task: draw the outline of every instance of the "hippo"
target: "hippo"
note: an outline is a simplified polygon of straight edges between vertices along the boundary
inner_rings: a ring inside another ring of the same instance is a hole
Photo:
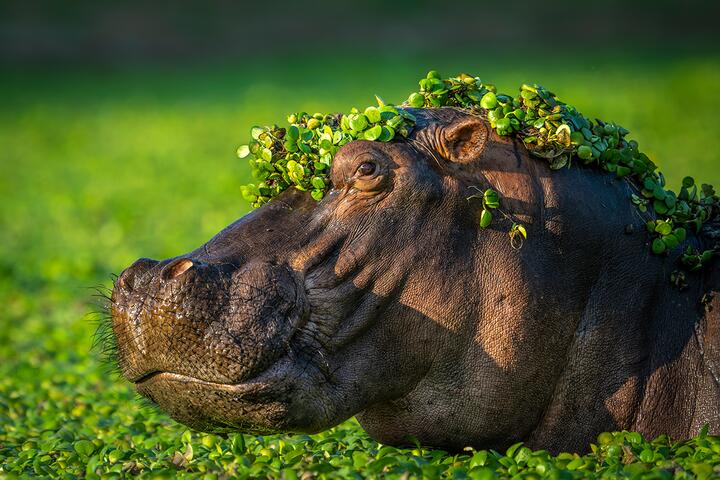
[[[545,160],[532,157],[519,139],[497,135],[485,119],[451,107],[409,109],[417,120],[411,135],[388,142],[357,140],[341,147],[332,164],[330,189],[321,202],[292,187],[222,230],[205,244],[187,254],[161,261],[140,258],[118,276],[111,294],[111,318],[121,373],[140,393],[178,421],[196,430],[212,432],[320,432],[355,416],[367,433],[381,443],[402,446],[418,440],[422,445],[456,451],[468,447],[501,449],[517,442],[554,452],[586,450],[602,431],[633,430],[651,438],[664,433],[677,440],[692,437],[708,424],[711,433],[720,433],[720,275],[716,262],[702,272],[689,274],[683,292],[668,281],[681,248],[666,256],[652,255],[644,225],[654,212],[640,213],[628,198],[638,191],[632,182],[581,164],[553,171]],[[503,211],[485,230],[477,224],[482,205],[472,194],[490,188],[499,192]],[[711,234],[689,234],[683,244],[716,249]],[[515,221],[526,227],[527,237],[521,246],[506,234]]]

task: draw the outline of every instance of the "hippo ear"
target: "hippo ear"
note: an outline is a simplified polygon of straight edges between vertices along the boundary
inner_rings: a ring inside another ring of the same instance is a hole
[[[441,131],[438,139],[439,143],[438,148],[439,152],[443,157],[452,162],[465,164],[474,161],[480,157],[484,149],[488,139],[488,128],[486,123],[481,119],[477,117],[468,116],[443,128]]]

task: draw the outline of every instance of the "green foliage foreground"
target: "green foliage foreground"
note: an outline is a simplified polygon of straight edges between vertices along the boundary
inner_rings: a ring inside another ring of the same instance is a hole
[[[230,71],[196,68],[191,72],[72,73],[12,77],[4,71],[0,78],[0,142],[3,154],[0,182],[0,380],[0,478],[83,478],[113,477],[170,478],[176,476],[222,478],[234,470],[239,477],[279,476],[272,471],[289,469],[285,477],[368,477],[397,476],[404,465],[420,465],[427,477],[460,477],[473,466],[474,451],[458,456],[435,451],[385,448],[371,440],[352,422],[316,436],[241,437],[220,438],[193,433],[154,410],[140,407],[129,383],[106,373],[90,350],[94,325],[84,315],[93,308],[91,285],[110,285],[109,276],[139,257],[168,258],[195,248],[248,210],[248,204],[238,197],[238,183],[252,181],[244,162],[232,163],[234,142],[256,122],[271,123],[280,110],[342,111],[349,104],[358,104],[375,90],[401,100],[426,62],[374,59],[362,62],[353,54],[346,64],[309,63],[265,66],[248,77],[246,68]],[[595,70],[582,59],[525,57],[520,65],[514,56],[504,64],[468,63],[478,52],[460,52],[442,68],[452,72],[464,67],[491,72],[498,85],[518,85],[523,79],[536,78],[573,99],[580,110],[632,126],[634,135],[668,176],[668,184],[679,185],[686,174],[720,184],[720,138],[713,130],[720,107],[720,59],[677,58],[664,54],[657,62],[618,61],[616,52]],[[656,445],[659,455],[648,464],[644,446],[633,442],[612,448],[612,458],[637,462],[616,464],[612,469],[652,469],[637,478],[720,477],[716,438],[704,438],[670,452]],[[332,81],[318,81],[318,72],[333,71]],[[511,476],[494,460],[486,466],[498,467],[497,477]],[[561,458],[555,466],[578,466]],[[372,70],[378,73],[371,78],[359,73]]]
[[[544,451],[533,451],[519,443],[502,452],[468,449],[459,455],[425,448],[400,449],[372,442],[355,422],[349,422],[318,435],[274,436],[258,436],[232,434],[225,438],[186,431],[179,435],[173,430],[150,420],[141,411],[112,417],[112,408],[81,404],[75,407],[84,411],[82,424],[52,424],[36,439],[24,441],[13,448],[0,447],[0,458],[7,462],[2,468],[12,478],[21,475],[98,478],[140,477],[145,478],[308,478],[420,478],[489,479],[502,478],[535,479],[635,478],[639,479],[708,478],[720,475],[720,450],[720,438],[707,435],[704,431],[696,438],[686,442],[673,443],[663,435],[649,443],[635,432],[602,433],[587,455],[564,453],[553,457]]]

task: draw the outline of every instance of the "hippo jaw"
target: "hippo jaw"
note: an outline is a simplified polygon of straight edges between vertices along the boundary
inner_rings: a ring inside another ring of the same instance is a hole
[[[111,299],[112,327],[118,346],[118,361],[123,376],[134,384],[138,392],[158,405],[176,420],[199,430],[209,431],[240,430],[266,433],[284,430],[317,431],[327,425],[322,412],[307,412],[307,405],[293,405],[294,391],[319,382],[309,379],[316,373],[306,349],[298,344],[298,334],[309,318],[303,284],[287,266],[254,261],[238,266],[231,263],[213,264],[186,256],[162,262],[141,259],[123,272],[117,280]]]

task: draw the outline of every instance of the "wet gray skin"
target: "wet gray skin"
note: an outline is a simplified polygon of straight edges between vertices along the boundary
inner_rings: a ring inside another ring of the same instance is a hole
[[[457,450],[465,446],[502,448],[521,439],[534,448],[583,451],[601,430],[631,429],[652,437],[663,432],[677,439],[692,436],[707,422],[716,434],[720,426],[720,301],[717,294],[720,278],[717,262],[702,274],[689,276],[689,288],[681,293],[667,282],[677,255],[661,257],[650,254],[643,219],[630,202],[631,184],[594,169],[576,166],[551,173],[544,160],[531,158],[520,142],[497,136],[483,120],[448,108],[414,111],[419,121],[410,138],[389,143],[356,141],[341,148],[332,165],[332,189],[320,203],[293,188],[232,224],[195,251],[166,261],[138,260],[118,277],[112,296],[112,322],[123,377],[175,419],[200,431],[319,432],[355,415],[370,435],[383,443],[404,445],[412,435],[425,445]],[[473,188],[498,190],[507,219],[498,213],[488,230],[478,226],[481,202],[470,199]],[[512,247],[507,234],[513,220],[525,224],[529,236],[520,249]],[[690,235],[686,242],[704,248],[710,240]]]

